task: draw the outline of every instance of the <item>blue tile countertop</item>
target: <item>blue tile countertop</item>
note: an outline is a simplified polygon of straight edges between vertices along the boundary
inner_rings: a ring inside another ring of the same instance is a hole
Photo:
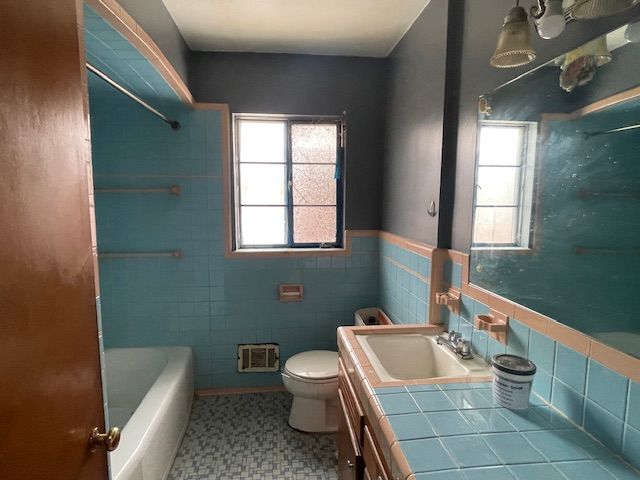
[[[516,412],[496,405],[492,398],[491,382],[374,388],[374,392],[416,480],[616,480],[639,479],[640,474],[618,456],[532,393],[530,409]]]

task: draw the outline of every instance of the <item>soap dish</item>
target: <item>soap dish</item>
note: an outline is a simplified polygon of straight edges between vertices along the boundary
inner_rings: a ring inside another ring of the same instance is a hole
[[[506,344],[507,342],[508,320],[507,316],[492,309],[490,314],[483,314],[475,315],[474,320],[474,327],[478,330],[485,331],[493,338],[501,343]]]

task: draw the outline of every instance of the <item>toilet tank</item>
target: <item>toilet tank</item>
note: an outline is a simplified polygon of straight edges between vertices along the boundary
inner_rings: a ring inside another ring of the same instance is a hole
[[[370,308],[366,308],[360,309],[355,312],[355,326],[363,326],[386,325],[393,324],[389,318],[384,312],[384,311],[376,307],[372,307]]]

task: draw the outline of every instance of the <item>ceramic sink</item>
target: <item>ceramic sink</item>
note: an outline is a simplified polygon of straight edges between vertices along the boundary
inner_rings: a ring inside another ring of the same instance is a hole
[[[397,333],[356,334],[357,340],[370,361],[372,366],[382,382],[393,381],[441,378],[456,378],[470,376],[491,375],[490,367],[482,358],[476,357],[472,359],[463,360],[445,346],[437,344],[435,336],[416,333]]]

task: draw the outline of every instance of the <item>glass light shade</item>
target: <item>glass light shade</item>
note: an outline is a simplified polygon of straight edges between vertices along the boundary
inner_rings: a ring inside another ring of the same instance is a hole
[[[640,43],[640,21],[633,23],[629,24],[626,29],[624,34],[625,38],[628,42],[635,43]]]
[[[607,63],[611,60],[612,56],[607,46],[606,36],[603,35],[569,52],[565,56],[561,69],[564,70],[573,62],[579,58],[587,56],[595,59],[597,66],[601,66]]]
[[[612,15],[623,11],[633,6],[638,0],[576,0],[575,4],[572,6],[571,15],[576,19],[589,19]]]
[[[565,26],[565,22],[564,13],[562,5],[562,0],[546,0],[545,5],[545,11],[543,15],[535,21],[538,33],[542,39],[550,39],[558,37],[564,30]]]
[[[522,7],[516,6],[509,13],[504,20],[503,26],[498,39],[498,43],[495,51],[489,62],[491,66],[499,68],[510,68],[525,65],[533,61],[536,56],[535,52],[531,45],[530,28],[526,11]]]

